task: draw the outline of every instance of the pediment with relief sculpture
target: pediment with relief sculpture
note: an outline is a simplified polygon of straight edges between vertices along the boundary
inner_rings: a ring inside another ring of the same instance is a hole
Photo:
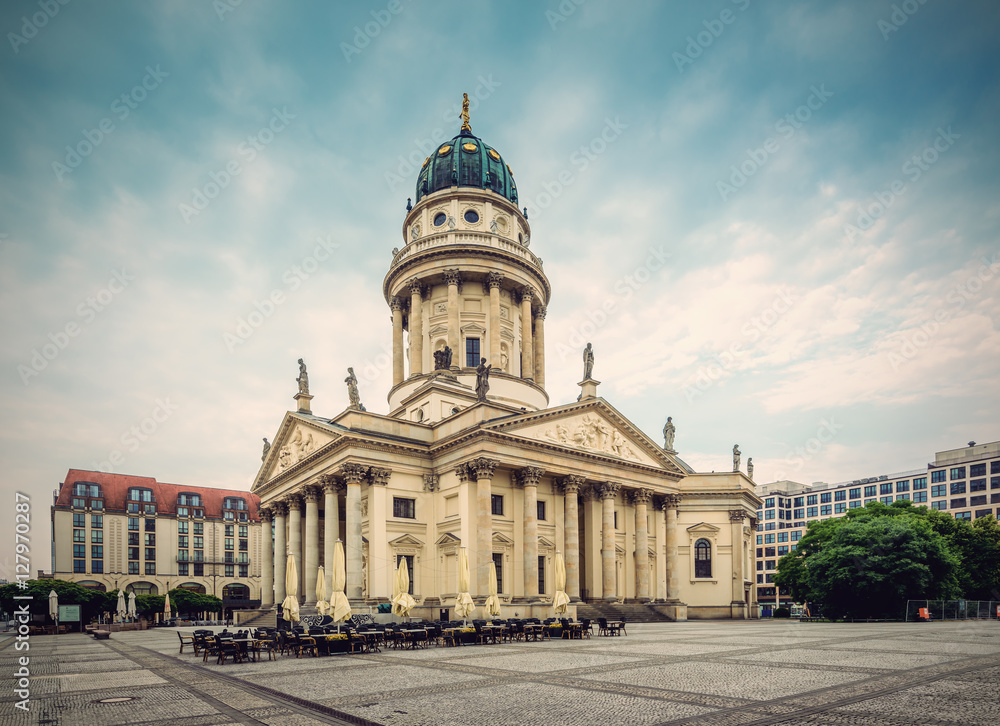
[[[316,451],[337,438],[336,434],[326,431],[318,424],[290,413],[286,417],[274,441],[263,455],[263,462],[255,484],[254,488],[290,469]]]
[[[655,455],[650,451],[659,449],[636,430],[614,419],[618,418],[610,407],[589,405],[586,409],[567,410],[564,415],[551,416],[551,410],[544,415],[543,420],[536,423],[537,415],[529,415],[519,422],[512,422],[496,427],[504,432],[573,449],[614,457],[641,464],[674,469],[667,454]]]

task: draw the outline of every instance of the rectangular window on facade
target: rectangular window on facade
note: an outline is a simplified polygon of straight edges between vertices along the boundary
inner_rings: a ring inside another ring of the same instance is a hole
[[[192,539],[193,547],[196,549],[203,549],[204,544],[203,543],[203,537],[196,534]]]
[[[968,506],[966,502],[966,498],[962,497],[963,498],[956,498],[951,500],[950,507],[951,509],[955,509],[964,508]]]
[[[946,481],[947,471],[943,469],[939,470],[933,471],[931,473],[931,483],[937,483]]]
[[[144,514],[155,516],[156,514],[156,504],[144,504],[143,508]]]
[[[127,527],[129,531],[139,531],[139,518],[129,517],[128,520],[128,527]]]
[[[193,564],[193,576],[200,577],[204,576],[204,564],[197,562]]]
[[[955,467],[950,470],[950,480],[964,479],[966,475],[966,467]]]
[[[537,512],[536,517],[538,521],[545,521],[546,515],[546,502],[541,500],[536,502],[537,506]]]
[[[907,480],[905,481],[901,481],[896,483],[896,491],[897,493],[901,492],[905,492],[909,491],[909,481]]]
[[[73,554],[74,558],[86,558],[86,544],[73,544]]]
[[[775,547],[764,547],[764,558],[771,558],[775,557]]]
[[[235,569],[235,565],[231,564],[224,565],[225,573],[225,577],[234,577]]]
[[[832,505],[822,505],[820,508],[820,516],[826,516],[832,514]]]
[[[179,549],[178,551],[177,558],[178,562],[186,562],[188,559],[188,551],[185,549]]]
[[[185,507],[178,506],[176,510],[176,514],[178,518],[185,518],[189,516],[189,508]]]
[[[807,517],[814,517],[818,516],[818,507],[814,506],[810,506],[812,507],[807,507]]]
[[[756,544],[760,546],[763,542],[763,535],[758,534],[757,536],[756,534]],[[758,552],[758,557],[761,556]]]
[[[238,567],[239,573],[239,577],[244,578],[248,578],[248,565],[239,565]]]
[[[775,570],[776,564],[774,560],[767,560],[765,563],[765,569],[771,571]],[[773,552],[772,555],[773,557]]]
[[[248,540],[244,539],[240,539],[238,542],[238,547],[241,552],[248,552]]]
[[[935,501],[931,502],[931,509],[939,510],[943,510],[947,509],[947,504],[948,504],[946,500],[939,501]]]
[[[913,494],[913,501],[916,503],[927,503],[927,491],[915,491]]]
[[[762,559],[758,559],[756,562],[756,568],[758,571],[762,571],[764,563]],[[760,553],[757,557],[761,557]]]
[[[889,483],[883,483],[879,485],[880,491],[880,495],[891,494],[893,491],[893,485],[890,481]]]
[[[959,481],[957,482],[952,482],[950,486],[950,491],[952,495],[961,494],[966,493],[966,483],[963,481]]]
[[[969,482],[969,492],[981,491],[985,491],[987,487],[986,486],[986,478],[980,479],[974,479]]]
[[[913,490],[921,490],[926,489],[927,485],[927,477],[920,477],[912,479]]]
[[[972,520],[972,513],[968,511],[964,512],[959,512],[955,513],[955,520]]]
[[[794,501],[794,506],[796,507],[800,507],[804,506],[804,498],[800,496],[801,497],[795,497],[793,501]]]
[[[156,519],[145,519],[145,523],[144,527],[146,532],[154,532],[156,528]]]
[[[980,464],[974,464],[969,467],[969,476],[974,477],[985,476],[986,472],[986,466],[985,462]]]
[[[832,500],[832,492],[825,492],[820,495],[820,503],[830,503]]]
[[[862,502],[859,500],[855,501],[851,501],[849,504],[850,509],[862,507]]]
[[[146,561],[145,564],[144,573],[147,575],[156,575],[156,568],[155,561]]]
[[[764,507],[767,508],[773,508],[775,505],[775,499],[776,498],[772,497],[770,498],[766,498],[765,501]]]
[[[799,540],[803,534],[799,531],[794,531],[792,532],[791,533],[791,541],[795,542]]]
[[[779,558],[789,553],[789,548],[786,544],[785,546],[779,546],[777,549],[777,554]]]
[[[793,519],[800,519],[805,517],[805,509],[803,508],[793,510]]]
[[[73,527],[85,527],[86,515],[82,513],[73,513]]]
[[[988,516],[993,513],[991,509],[987,508],[988,509],[982,509],[976,511],[975,515],[977,519],[981,517]]]
[[[144,542],[146,547],[155,547],[155,534],[151,533],[146,533],[144,536]]]
[[[864,495],[867,499],[867,497],[875,497],[876,495],[877,487],[874,485],[864,486]]]
[[[178,534],[187,534],[189,530],[188,522],[178,522]]]
[[[189,539],[187,535],[178,535],[178,547],[183,549],[187,549],[189,545]]]
[[[128,560],[140,560],[140,547],[128,547]]]
[[[406,518],[415,519],[415,499],[407,498],[393,497],[393,516],[399,518]]]
[[[128,532],[128,545],[132,546],[136,546],[140,545],[140,534],[137,532]]]
[[[92,514],[91,519],[91,528],[103,528],[103,515],[96,514]]]
[[[238,536],[242,538],[248,538],[248,525],[240,525],[238,529]]]
[[[1000,461],[994,461],[990,463],[990,474],[1000,474]]]
[[[92,509],[97,510],[103,510],[103,500],[93,499],[95,500],[90,500],[90,505]]]
[[[886,496],[880,497],[880,502],[887,505],[892,503],[893,499],[894,498],[890,495],[891,496]]]
[[[503,516],[504,511],[503,502],[503,495],[493,494],[491,496],[491,512],[493,516]]]
[[[73,542],[86,542],[86,531],[82,529],[75,529],[73,533]]]
[[[773,544],[775,541],[775,535],[773,534],[765,534],[765,544]]]
[[[504,592],[503,571],[503,553],[492,553],[492,560],[495,567],[497,576],[498,592]]]
[[[837,514],[844,514],[847,510],[847,502],[838,502],[834,504],[834,512]]]
[[[931,495],[935,497],[947,496],[947,485],[943,484],[937,485],[932,485],[931,490]]]
[[[776,541],[780,543],[781,542],[789,542],[788,537],[789,533],[786,531],[778,532]]]
[[[470,337],[466,339],[466,367],[474,368],[479,366],[481,357],[480,352],[480,339]]]
[[[145,560],[155,560],[155,548],[145,548]]]
[[[74,573],[86,573],[86,560],[74,560]]]
[[[195,522],[193,525],[193,535],[204,535],[204,523],[199,522]]]
[[[1000,493],[995,493],[997,494],[991,494],[990,497],[990,502],[993,503],[1000,503]]]
[[[130,561],[128,564],[128,575],[136,575],[140,574],[140,563],[137,561]]]
[[[899,494],[901,495],[896,495],[896,501],[903,500],[909,500],[910,496],[909,494]]]
[[[103,543],[103,530],[91,530],[91,543]]]
[[[978,506],[987,504],[987,495],[978,495],[970,498],[969,502],[969,506]]]
[[[849,490],[849,499],[860,499],[862,495],[861,494],[861,488],[854,488]]]
[[[774,522],[768,522],[766,523],[765,524],[765,530],[768,531],[776,529],[776,526]],[[616,528],[617,530],[617,526],[616,524]]]
[[[235,525],[231,524],[224,525],[225,531],[224,533],[226,537],[234,537],[234,529]]]
[[[224,541],[224,549],[230,551],[234,550],[234,539],[230,537],[226,537]]]
[[[838,502],[842,501],[846,501],[847,497],[847,490],[839,490],[834,493],[834,500]]]
[[[189,564],[186,562],[179,562],[178,565],[178,575],[185,577],[189,575]]]
[[[774,519],[775,514],[773,509],[770,509],[765,511],[765,519],[770,520]]]
[[[818,499],[817,495],[808,495],[807,498],[807,505],[814,505],[818,504]]]

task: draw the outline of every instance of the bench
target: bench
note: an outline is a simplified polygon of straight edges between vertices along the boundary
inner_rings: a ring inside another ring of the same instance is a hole
[[[103,630],[93,629],[92,634],[96,640],[109,639],[111,634],[110,630]]]

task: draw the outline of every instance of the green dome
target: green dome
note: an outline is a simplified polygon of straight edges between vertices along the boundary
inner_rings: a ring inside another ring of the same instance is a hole
[[[459,135],[439,146],[424,163],[416,183],[416,200],[440,190],[456,186],[490,190],[505,197],[517,206],[518,199],[517,190],[511,171],[498,152],[468,131],[462,131]]]

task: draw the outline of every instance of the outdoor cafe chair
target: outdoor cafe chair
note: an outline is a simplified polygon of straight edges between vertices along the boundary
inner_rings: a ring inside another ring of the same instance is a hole
[[[618,622],[618,630],[626,635],[627,635],[626,626],[626,619],[623,615]]]
[[[296,657],[301,659],[302,651],[310,651],[314,657],[318,657],[317,647],[315,638],[307,635],[303,635],[297,632],[294,633],[295,643]]]
[[[582,637],[591,638],[593,633],[592,621],[588,618],[584,618],[581,622],[582,622],[581,633]]]
[[[198,646],[194,635],[182,635],[179,630],[177,633],[180,643],[179,653],[183,653],[184,644],[190,644],[194,650],[196,656],[198,653]]]
[[[238,644],[232,638],[223,638],[217,635],[215,638],[217,649],[217,664],[220,665],[224,664],[227,658],[232,658],[233,662],[238,662],[243,659],[243,654]]]

